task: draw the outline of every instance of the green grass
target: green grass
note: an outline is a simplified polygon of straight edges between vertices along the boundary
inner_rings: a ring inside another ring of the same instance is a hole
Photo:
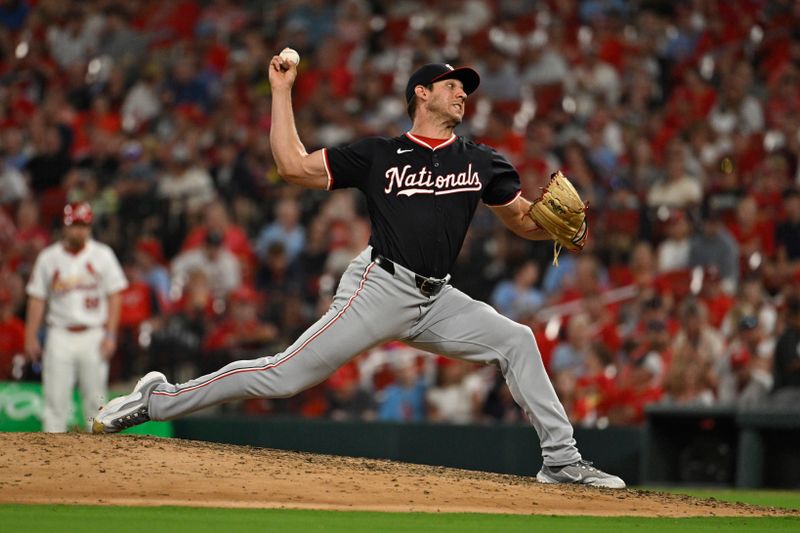
[[[746,531],[794,532],[800,530],[800,520],[791,518],[696,518],[672,519],[617,517],[565,517],[443,513],[439,514],[237,509],[222,509],[175,507],[131,507],[11,505],[0,505],[0,522],[4,531],[79,533],[97,532],[110,533],[156,533],[161,531],[173,533],[230,532],[375,532],[386,533],[399,532],[508,533],[538,531],[620,532],[625,531],[669,532]]]
[[[736,502],[754,505],[800,510],[800,491],[758,490],[737,490],[670,487],[661,487],[655,488],[643,487],[644,490],[653,490],[678,494],[683,494],[705,499],[712,498],[727,502]]]

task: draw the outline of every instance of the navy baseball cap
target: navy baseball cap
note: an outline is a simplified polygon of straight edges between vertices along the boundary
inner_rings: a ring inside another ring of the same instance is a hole
[[[480,78],[477,72],[471,68],[467,67],[461,67],[455,68],[448,64],[426,64],[414,72],[409,79],[406,89],[406,99],[409,103],[414,96],[416,86],[421,85],[426,86],[438,81],[446,79],[455,79],[460,80],[463,84],[464,90],[468,95],[476,90],[480,82]]]

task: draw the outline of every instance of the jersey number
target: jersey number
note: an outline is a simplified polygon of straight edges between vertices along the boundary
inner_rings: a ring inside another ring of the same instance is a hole
[[[88,310],[96,310],[99,306],[100,301],[98,297],[89,297],[85,298],[85,308]]]

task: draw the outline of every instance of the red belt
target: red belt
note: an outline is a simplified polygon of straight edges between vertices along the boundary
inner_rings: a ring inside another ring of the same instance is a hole
[[[67,331],[72,332],[82,332],[86,331],[91,328],[89,327],[91,326],[83,325],[70,325],[65,328]]]

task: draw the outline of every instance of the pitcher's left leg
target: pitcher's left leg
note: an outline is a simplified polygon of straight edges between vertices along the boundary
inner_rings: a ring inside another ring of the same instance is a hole
[[[573,463],[581,459],[573,434],[573,429],[546,373],[536,341],[530,329],[499,314],[491,306],[473,299],[454,287],[446,287],[431,305],[412,338],[403,340],[411,345],[427,351],[473,362],[496,363],[502,372],[516,402],[523,408],[538,434],[545,464],[554,466]]]

